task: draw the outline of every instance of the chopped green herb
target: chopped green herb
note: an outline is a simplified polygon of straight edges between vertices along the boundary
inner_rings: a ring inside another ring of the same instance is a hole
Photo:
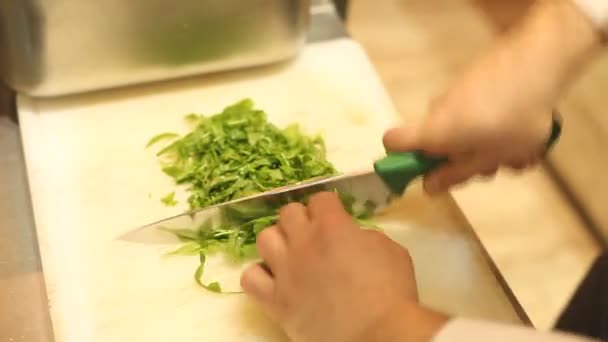
[[[185,121],[190,124],[196,125],[200,122],[201,118],[202,117],[196,114],[192,113],[187,115],[184,118]]]
[[[195,256],[200,254],[201,252],[201,247],[200,243],[193,241],[194,242],[189,242],[183,245],[179,248],[174,251],[167,254],[169,256],[175,255],[188,256]]]
[[[154,137],[147,143],[146,148],[150,147],[161,141],[166,140],[170,140],[179,137],[179,135],[175,133],[163,133]]]
[[[167,255],[183,255],[187,256],[200,253],[200,265],[194,274],[198,284],[211,291],[217,288],[215,283],[204,285],[201,280],[203,275],[206,257],[218,253],[223,253],[233,260],[238,261],[243,261],[257,257],[256,242],[257,236],[265,229],[275,224],[278,219],[278,211],[283,205],[294,201],[306,203],[309,194],[302,194],[297,200],[285,197],[281,198],[275,203],[263,205],[233,205],[222,208],[222,220],[217,224],[213,225],[209,219],[195,230],[191,229],[165,230],[174,234],[186,244]],[[355,208],[355,201],[354,197],[340,193],[340,197],[345,208],[363,228],[378,229],[370,219],[375,207],[371,202],[366,202],[362,209]],[[222,293],[221,289],[213,292]]]
[[[220,284],[217,282],[212,282],[205,286],[205,288],[209,291],[217,293],[223,293]]]
[[[320,136],[305,136],[295,124],[282,129],[268,122],[266,113],[255,108],[252,100],[246,99],[224,109],[221,113],[208,117],[191,114],[186,117],[187,121],[196,124],[196,128],[190,133],[176,140],[157,154],[162,164],[162,170],[179,184],[187,185],[190,195],[188,200],[191,210],[228,201],[317,177],[336,174],[336,169],[325,159],[325,148],[323,140]]]
[[[179,203],[175,200],[174,195],[175,197],[175,192],[171,192],[161,199],[161,202],[167,206],[175,206]]]
[[[208,284],[204,284],[202,280],[206,259],[205,253],[200,252],[200,264],[197,269],[194,276],[195,281],[202,287],[207,290],[214,293],[223,294],[239,294],[243,292],[237,291],[225,292],[222,290],[221,285],[217,282],[212,282]]]

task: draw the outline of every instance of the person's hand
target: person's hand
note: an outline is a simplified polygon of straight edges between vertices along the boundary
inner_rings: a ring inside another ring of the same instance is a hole
[[[412,263],[408,251],[380,232],[361,229],[347,213],[335,193],[322,193],[312,196],[307,206],[299,204],[290,204],[281,210],[278,224],[262,232],[257,239],[258,250],[266,265],[256,264],[244,272],[241,283],[245,293],[257,301],[272,319],[279,323],[289,337],[295,342],[416,341],[428,341],[445,321],[445,317],[421,308],[418,304],[417,292]]]
[[[477,175],[489,177],[494,175],[500,167],[504,166],[519,170],[534,166],[540,159],[543,154],[551,132],[552,116],[550,107],[539,106],[537,100],[518,88],[522,86],[508,70],[499,71],[500,65],[488,61],[483,64],[477,65],[463,78],[451,87],[449,91],[433,102],[428,115],[420,122],[390,130],[385,134],[384,143],[388,152],[421,151],[428,155],[448,158],[448,162],[436,170],[425,176],[425,189],[430,193],[442,192]]]
[[[541,159],[551,132],[552,118],[552,108],[560,95],[594,54],[599,41],[598,34],[585,16],[569,1],[539,1],[522,24],[498,41],[496,45],[471,63],[464,73],[439,97],[430,106],[428,115],[422,121],[386,132],[384,141],[387,151],[421,151],[431,155],[448,158],[449,162],[439,169],[425,177],[425,189],[431,193],[446,191],[476,175],[492,176],[501,165],[519,170],[535,165]]]

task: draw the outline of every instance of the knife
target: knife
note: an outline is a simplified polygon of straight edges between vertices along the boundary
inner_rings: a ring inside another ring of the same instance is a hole
[[[178,215],[138,228],[120,236],[119,239],[131,242],[161,244],[179,241],[170,230],[195,229],[210,221],[214,223],[220,223],[224,217],[232,217],[247,218],[254,219],[279,209],[283,205],[296,200],[300,200],[315,193],[323,191],[336,191],[342,194],[346,194],[354,200],[354,210],[363,209],[366,204],[373,203],[375,213],[389,204],[392,198],[396,195],[378,174],[372,171],[353,174],[335,176],[298,183],[244,198],[207,207]],[[395,161],[403,162],[402,158],[409,154],[390,156],[376,163],[382,171],[386,165],[391,177],[396,177],[396,167],[401,167]],[[408,170],[408,175],[416,173]],[[424,166],[418,162],[417,166]]]
[[[366,203],[373,203],[376,212],[386,207],[392,199],[403,194],[408,185],[417,178],[424,175],[445,163],[448,159],[428,156],[421,152],[389,153],[383,158],[374,163],[374,171],[311,180],[271,190],[263,193],[207,207],[175,216],[141,227],[122,235],[119,239],[136,242],[151,243],[167,243],[168,239],[175,240],[175,236],[166,230],[197,227],[210,220],[218,222],[227,213],[256,217],[256,213],[268,213],[269,208],[276,209],[288,202],[322,191],[336,191],[347,194],[355,200],[355,207],[362,206]],[[554,115],[550,136],[547,143],[545,153],[553,147],[561,134],[561,121],[558,116]]]

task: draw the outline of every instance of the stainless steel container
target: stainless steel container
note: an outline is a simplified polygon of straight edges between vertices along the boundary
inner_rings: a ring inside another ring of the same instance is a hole
[[[269,63],[287,59],[295,55],[304,43],[310,14],[310,0],[0,0],[0,57],[2,75],[6,83],[18,92],[39,97],[55,96],[232,69]]]

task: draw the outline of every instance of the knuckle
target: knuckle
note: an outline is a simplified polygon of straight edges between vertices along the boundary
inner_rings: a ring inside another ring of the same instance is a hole
[[[366,236],[367,239],[371,239],[375,243],[381,245],[387,245],[387,244],[391,245],[396,244],[393,240],[389,238],[386,234],[380,231],[374,230],[367,230],[362,232],[367,235]]]
[[[277,234],[279,234],[278,229],[274,226],[266,229],[259,233],[256,242],[258,249],[263,250],[264,250],[268,248],[274,244],[274,242],[277,238]]]
[[[493,177],[497,174],[498,170],[498,168],[496,167],[492,168],[491,168],[481,171],[480,174],[481,176],[486,177]]]
[[[442,186],[446,184],[449,180],[450,176],[450,171],[449,166],[445,166],[447,167],[443,167],[436,171],[424,177],[425,182],[434,184]]]
[[[279,218],[285,218],[291,216],[292,213],[299,211],[306,210],[305,206],[298,202],[292,202],[282,207],[279,211]]]
[[[475,175],[475,171],[473,170],[464,163],[462,164],[455,164],[453,167],[445,169],[444,173],[439,175],[442,180],[442,184],[449,186],[455,185],[465,181]]]
[[[240,280],[240,285],[245,289],[246,289],[250,288],[252,284],[252,280],[254,276],[254,268],[255,267],[251,266],[245,270],[242,274]]]
[[[353,224],[354,222],[350,216],[344,215],[340,213],[335,213],[326,215],[320,218],[317,224],[320,237],[326,242],[330,242],[334,240],[336,235],[342,234],[346,230],[342,228],[346,228]]]
[[[337,193],[329,191],[324,191],[315,194],[311,196],[309,201],[309,205],[320,205],[329,201],[339,201],[339,199]]]
[[[398,245],[399,249],[398,247],[399,252],[403,258],[410,260],[411,260],[411,254],[408,248],[404,247],[405,246]]]
[[[398,127],[388,130],[383,136],[383,145],[387,148],[391,148],[394,144],[394,142],[400,138],[404,133],[403,131],[404,131],[402,127]]]
[[[444,137],[443,133],[439,132],[434,129],[429,129],[424,132],[421,137],[422,146],[424,146],[423,151],[430,154],[442,154],[446,153],[449,149],[449,145]]]
[[[321,229],[326,230],[330,229],[330,230],[338,226],[344,225],[344,224],[349,222],[345,220],[344,214],[343,216],[339,213],[329,213],[326,215],[324,215],[318,219],[319,225]]]

